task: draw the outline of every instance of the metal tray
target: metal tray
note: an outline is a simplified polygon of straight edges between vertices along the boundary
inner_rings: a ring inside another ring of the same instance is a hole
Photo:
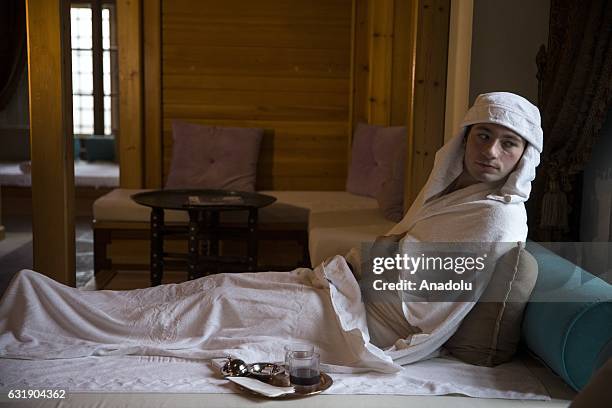
[[[321,372],[320,375],[321,380],[317,387],[313,390],[306,391],[302,390],[298,387],[293,393],[289,393],[283,394],[273,397],[268,396],[247,388],[240,386],[239,384],[233,383],[234,385],[243,391],[255,395],[268,399],[290,399],[301,398],[316,395],[330,388],[333,383],[332,378],[328,374]]]

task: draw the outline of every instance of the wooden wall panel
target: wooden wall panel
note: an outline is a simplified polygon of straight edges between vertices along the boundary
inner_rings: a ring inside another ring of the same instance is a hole
[[[378,125],[389,126],[391,113],[391,91],[393,44],[394,18],[394,0],[369,0],[368,10],[370,22],[369,27],[369,92],[368,123]]]
[[[368,119],[369,105],[369,70],[370,59],[369,57],[370,43],[369,39],[370,31],[369,27],[370,23],[368,6],[369,0],[355,0],[354,25],[353,58],[354,70],[353,74],[352,117],[352,129],[359,123],[367,123]]]
[[[352,124],[353,128],[359,122],[398,126],[410,123],[408,114],[412,103],[412,93],[411,82],[414,76],[415,65],[416,33],[417,19],[415,15],[418,0],[387,0],[383,1],[363,0],[355,0],[354,66],[353,85]]]
[[[350,136],[356,123],[363,122],[408,125],[408,146],[406,204],[410,203],[426,179],[436,150],[442,145],[443,137],[438,137],[443,130],[450,0],[420,0],[375,2],[370,0],[296,1],[289,5],[281,0],[268,0],[257,3],[257,7],[245,0],[233,0],[224,2],[185,0],[155,0],[161,3],[161,27],[148,27],[150,17],[144,19],[145,122],[141,150],[146,160],[145,185],[156,188],[167,177],[172,151],[171,123],[175,119],[210,125],[260,127],[265,129],[259,166],[258,189],[343,189],[350,153]],[[381,88],[388,99],[385,107],[373,116],[372,102]],[[156,133],[149,121],[157,122],[155,110],[147,107],[157,105],[160,98],[161,134]],[[147,36],[161,31],[161,43],[147,50]],[[385,43],[373,48],[373,35],[379,36],[382,31]],[[160,92],[151,92],[156,76],[161,84]],[[159,143],[162,152],[157,153],[151,143]],[[156,57],[161,66],[149,68]],[[150,16],[146,3],[143,14]],[[154,181],[156,171],[162,176]],[[120,0],[129,3],[137,0]]]
[[[347,134],[347,123],[326,122],[263,120],[241,120],[229,122],[223,119],[207,120],[195,119],[186,117],[184,119],[194,123],[223,126],[228,125],[243,127],[260,127],[264,129],[264,137],[262,141],[258,167],[258,189],[268,189],[272,186],[282,185],[286,190],[324,190],[343,189],[346,178],[346,162],[336,158],[346,158]],[[171,122],[167,120],[164,129],[164,151],[172,151]],[[171,155],[164,155],[164,168],[170,168]]]
[[[162,4],[162,143],[164,177],[167,177],[172,148],[171,123],[176,119],[197,123],[215,125],[260,127],[266,129],[258,169],[257,189],[305,189],[320,190],[343,189],[346,178],[350,87],[352,0],[298,0],[289,2],[280,0],[258,1],[256,7],[248,0],[232,0],[226,1],[164,0]]]

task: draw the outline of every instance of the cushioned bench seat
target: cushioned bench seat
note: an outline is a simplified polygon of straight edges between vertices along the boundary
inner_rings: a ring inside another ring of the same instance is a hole
[[[136,203],[129,197],[137,193],[152,190],[130,189],[116,189],[99,198],[93,205],[93,215],[97,223],[109,221],[116,222],[149,222],[151,210],[150,208]],[[290,196],[288,201],[278,201],[267,207],[260,209],[259,214],[259,224],[274,223],[289,223],[302,224],[305,228],[308,223],[308,208],[292,204]],[[169,210],[165,212],[165,222],[178,223],[188,222],[188,216],[186,211]],[[224,212],[221,219],[223,222],[240,221],[246,216],[243,212]]]
[[[259,193],[274,196],[278,200],[271,205],[260,209],[259,214],[259,223],[294,223],[308,225],[308,217],[310,212],[325,212],[355,210],[377,210],[378,206],[376,200],[368,197],[360,196],[342,191],[260,191]],[[149,222],[150,216],[150,208],[136,203],[130,198],[133,194],[152,190],[138,189],[124,189],[118,188],[96,200],[93,206],[94,219],[98,222],[104,221]],[[188,222],[186,211],[165,211],[165,219],[170,222]],[[223,214],[225,221],[231,221],[241,214],[228,212]]]
[[[258,225],[261,239],[293,240],[300,242],[306,253],[303,259],[303,266],[316,265],[329,256],[346,253],[350,248],[365,241],[370,241],[389,230],[393,224],[384,218],[375,199],[352,194],[344,191],[259,191],[261,193],[273,196],[278,200],[271,205],[260,209]],[[141,239],[148,239],[147,233],[150,216],[150,208],[135,203],[129,196],[147,190],[137,189],[116,189],[96,200],[93,206],[94,220],[94,262],[96,272],[104,268],[113,268],[106,256],[106,247],[115,236],[124,238]],[[187,223],[187,213],[183,211],[165,211],[166,223]],[[242,222],[246,220],[246,212],[227,212],[220,215],[223,223]]]
[[[339,211],[317,211],[310,214],[308,233],[310,261],[313,266],[317,265],[329,257],[338,254],[344,255],[353,247],[358,247],[365,242],[372,242],[378,236],[385,234],[393,227],[394,223],[385,219],[381,211],[377,208],[356,208]]]

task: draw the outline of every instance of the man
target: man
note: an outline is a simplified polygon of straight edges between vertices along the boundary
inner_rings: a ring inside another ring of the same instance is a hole
[[[495,92],[479,95],[462,122],[458,133],[437,152],[433,168],[427,182],[402,220],[383,237],[379,237],[375,243],[399,243],[399,251],[410,252],[415,243],[481,243],[491,255],[488,260],[491,265],[509,249],[508,243],[524,242],[527,237],[527,218],[524,202],[528,199],[542,147],[543,137],[538,108],[522,97],[508,92]],[[390,352],[396,362],[403,364],[419,360],[436,351],[456,330],[473,305],[473,302],[429,302],[407,301],[405,296],[380,303],[366,303],[369,331],[373,343],[382,347],[393,346]],[[368,272],[362,271],[360,251],[354,248],[345,256],[358,280]]]

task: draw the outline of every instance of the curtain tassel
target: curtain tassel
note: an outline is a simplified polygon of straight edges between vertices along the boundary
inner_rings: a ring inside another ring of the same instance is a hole
[[[568,220],[569,206],[566,193],[559,188],[559,181],[555,178],[551,178],[549,181],[547,190],[542,199],[540,222],[540,227],[547,229],[560,229],[566,231],[568,230]]]

